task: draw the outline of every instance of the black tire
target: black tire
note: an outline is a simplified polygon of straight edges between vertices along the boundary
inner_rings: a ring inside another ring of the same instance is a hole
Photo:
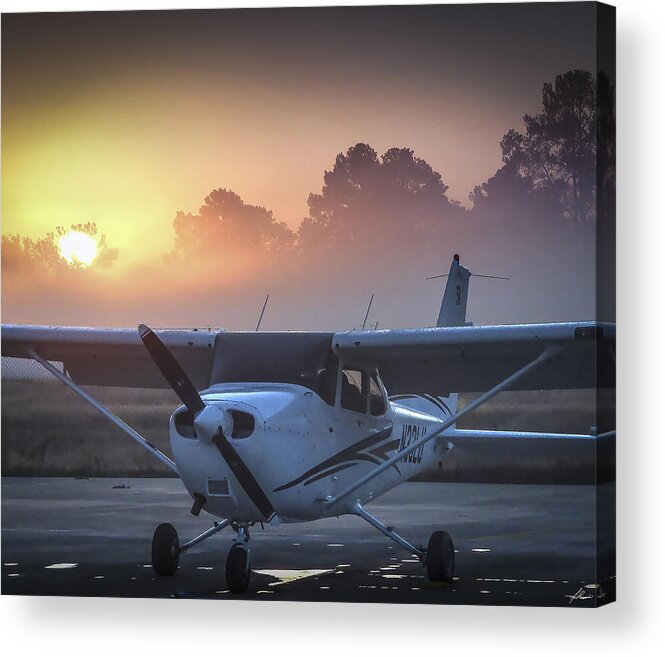
[[[234,594],[241,594],[246,592],[249,586],[250,574],[250,569],[249,556],[247,550],[242,546],[237,544],[232,546],[228,554],[226,562],[226,580],[229,591]]]
[[[455,565],[455,559],[454,546],[450,535],[444,531],[435,531],[430,537],[428,544],[426,555],[426,563],[428,578],[430,582],[441,582],[452,583],[454,575]]]
[[[160,576],[172,576],[178,568],[180,551],[179,540],[177,532],[173,525],[169,523],[162,523],[156,529],[153,536],[151,553],[152,557],[152,566],[155,573]]]

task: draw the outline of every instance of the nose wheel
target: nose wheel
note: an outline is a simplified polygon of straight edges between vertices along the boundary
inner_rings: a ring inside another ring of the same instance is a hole
[[[246,592],[249,586],[250,574],[250,561],[248,548],[250,537],[248,528],[244,526],[239,526],[234,524],[232,528],[237,529],[237,534],[233,544],[229,551],[226,562],[226,580],[229,591],[234,594],[241,594]]]
[[[180,547],[178,535],[174,526],[169,523],[162,523],[156,529],[153,535],[151,555],[152,557],[152,566],[155,573],[160,576],[173,576],[179,566]]]
[[[229,551],[226,562],[226,580],[229,591],[234,594],[241,594],[246,592],[249,586],[250,574],[250,563],[248,550],[243,546],[238,544],[234,544]]]

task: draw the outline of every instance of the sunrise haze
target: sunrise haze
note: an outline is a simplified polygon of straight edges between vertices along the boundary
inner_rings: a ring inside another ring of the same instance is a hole
[[[426,283],[423,276],[447,270],[453,251],[465,248],[466,263],[480,273],[512,276],[512,283],[475,284],[470,308],[480,320],[500,322],[579,318],[593,313],[593,278],[579,282],[575,298],[556,308],[542,296],[560,294],[550,273],[558,267],[557,251],[543,254],[496,252],[490,245],[453,235],[419,262],[393,263],[359,285],[340,285],[317,300],[321,278],[296,283],[302,303],[295,307],[293,281],[284,271],[270,272],[259,257],[238,261],[197,289],[162,260],[174,245],[173,221],[178,211],[197,213],[205,197],[216,188],[232,189],[246,204],[265,207],[295,232],[309,212],[308,195],[321,193],[324,171],[332,169],[336,156],[359,142],[369,144],[380,156],[392,147],[409,148],[441,175],[449,198],[471,208],[469,194],[502,166],[500,140],[510,128],[521,129],[523,116],[541,109],[543,84],[572,69],[595,71],[595,15],[592,3],[551,4],[40,14],[2,15],[2,233],[37,239],[58,227],[94,221],[115,252],[112,266],[98,273],[76,272],[39,291],[25,275],[4,285],[3,321],[123,325],[136,323],[141,312],[163,325],[209,324],[252,328],[266,292],[274,294],[265,319],[267,328],[349,328],[361,322],[369,294],[377,292],[375,321],[383,325],[432,323],[442,283]],[[594,270],[584,266],[585,251],[575,254],[581,279]],[[529,280],[539,262],[549,269]],[[225,309],[201,307],[205,297]],[[173,294],[185,299],[174,309]],[[53,289],[62,291],[55,305]]]

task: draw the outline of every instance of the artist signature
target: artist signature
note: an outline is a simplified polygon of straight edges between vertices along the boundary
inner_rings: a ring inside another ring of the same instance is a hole
[[[579,589],[574,595],[567,594],[566,597],[569,598],[569,604],[571,604],[575,601],[593,599],[600,600],[604,599],[606,595],[601,585],[597,584],[589,584],[581,587]]]

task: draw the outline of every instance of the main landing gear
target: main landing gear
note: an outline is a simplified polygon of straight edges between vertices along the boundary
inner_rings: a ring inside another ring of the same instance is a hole
[[[171,576],[175,574],[179,564],[179,557],[190,548],[230,525],[236,532],[236,536],[227,556],[226,565],[226,580],[230,593],[239,594],[246,592],[249,584],[250,576],[249,542],[250,538],[248,527],[244,525],[239,525],[228,520],[224,520],[213,525],[213,527],[181,546],[176,529],[169,523],[162,523],[156,529],[153,536],[151,553],[153,570],[159,576]]]
[[[160,576],[173,576],[178,568],[180,555],[207,538],[229,526],[237,533],[227,556],[225,569],[227,586],[232,594],[241,594],[247,591],[250,579],[249,528],[247,524],[242,525],[228,520],[223,520],[185,544],[180,546],[178,535],[173,525],[166,523],[160,524],[154,532],[152,544],[152,564],[154,572]],[[352,511],[410,553],[417,555],[426,568],[429,582],[452,584],[455,567],[455,556],[453,543],[449,534],[444,531],[436,531],[431,534],[427,548],[415,547],[395,532],[393,528],[384,525],[356,502]]]
[[[455,563],[454,545],[450,536],[446,531],[435,531],[430,537],[425,555],[425,563],[427,570],[429,582],[441,582],[452,583],[454,575]]]
[[[151,553],[153,570],[158,576],[172,576],[176,571],[179,564],[180,548],[178,535],[174,526],[169,523],[162,523],[156,529],[153,536]]]
[[[417,555],[422,563],[426,566],[429,581],[435,583],[453,583],[455,564],[454,545],[450,536],[446,531],[437,531],[431,534],[427,548],[415,547],[395,532],[393,528],[386,526],[364,509],[360,503],[356,502],[353,508],[354,513],[368,522],[382,533],[412,554]]]

